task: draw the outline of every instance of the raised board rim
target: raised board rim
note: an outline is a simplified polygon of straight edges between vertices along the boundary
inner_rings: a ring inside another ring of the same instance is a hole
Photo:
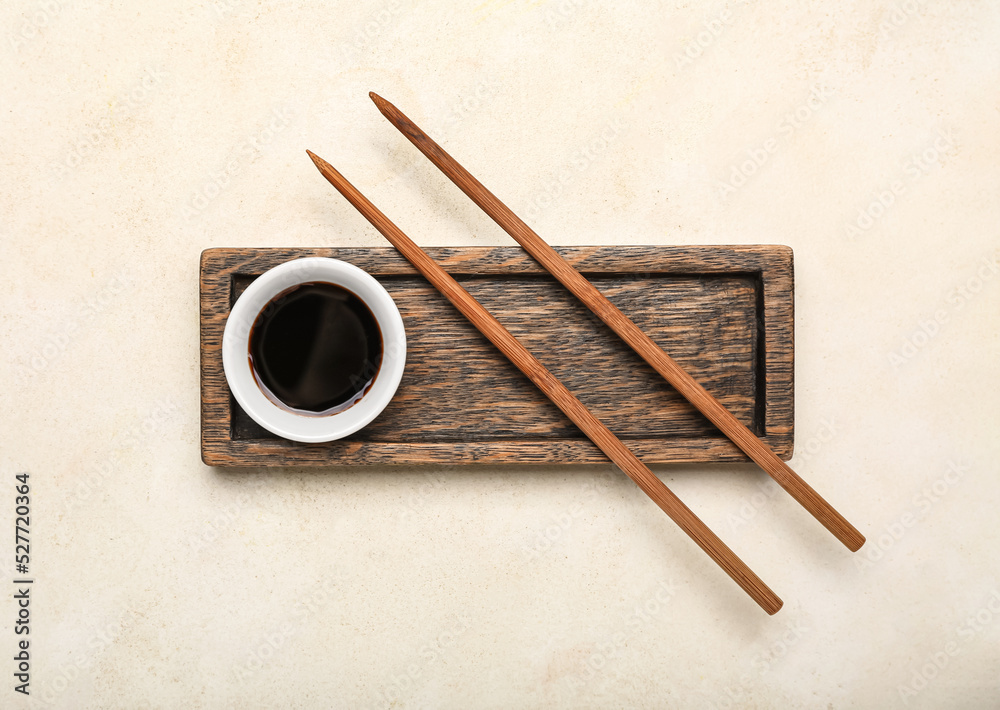
[[[381,275],[415,275],[415,269],[392,248],[269,248],[219,247],[203,250],[200,261],[201,450],[204,464],[223,467],[461,464],[607,464],[604,455],[586,440],[420,442],[335,442],[313,446],[284,440],[231,440],[228,395],[221,364],[221,339],[227,315],[213,306],[223,298],[228,305],[233,273],[258,273],[291,259],[311,256],[340,258]],[[760,283],[758,310],[762,317],[764,371],[757,387],[765,391],[757,406],[763,406],[764,434],[762,438],[784,461],[792,457],[794,430],[794,344],[793,251],[784,245],[703,245],[695,246],[591,246],[557,247],[557,251],[583,273],[754,274]],[[429,247],[426,251],[452,275],[515,274],[541,274],[545,271],[519,247]],[[647,463],[742,463],[750,460],[729,441],[721,437],[629,439],[629,446]]]

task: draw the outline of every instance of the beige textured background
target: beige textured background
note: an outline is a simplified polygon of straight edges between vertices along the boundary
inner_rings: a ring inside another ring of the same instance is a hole
[[[38,708],[521,707],[983,708],[1000,706],[1000,566],[997,545],[1000,306],[1000,8],[993,2],[668,3],[599,3],[582,0],[389,3],[199,2],[98,3],[81,0],[15,0],[0,10],[0,262],[3,266],[0,526],[13,526],[14,474],[28,470],[32,487],[32,704]],[[366,96],[373,89],[400,105],[553,244],[788,243],[796,253],[797,470],[870,537],[853,556],[754,467],[668,466],[657,471],[787,602],[769,619],[621,475],[606,467],[220,472],[199,458],[197,267],[200,250],[211,246],[383,245],[377,234],[321,179],[303,152],[308,146],[330,161],[424,245],[498,245],[512,242],[385,123]],[[0,583],[0,707],[29,707],[13,690],[13,550],[4,548]]]

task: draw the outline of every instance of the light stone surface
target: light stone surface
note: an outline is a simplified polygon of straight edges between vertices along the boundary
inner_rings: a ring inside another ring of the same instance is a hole
[[[31,472],[31,703],[14,692],[13,537],[1,551],[0,706],[90,708],[626,708],[987,708],[1000,706],[1000,564],[997,536],[1000,369],[1000,7],[990,2],[597,3],[584,0],[349,3],[16,0],[0,9],[0,210],[2,422],[0,525],[14,527],[14,474]],[[854,556],[753,466],[662,466],[657,473],[786,601],[778,615],[767,617],[628,480],[608,467],[220,471],[202,465],[199,454],[198,261],[201,249],[219,246],[383,246],[380,236],[317,174],[304,149],[327,158],[422,245],[506,245],[512,242],[382,119],[366,95],[372,89],[399,105],[553,244],[788,244],[796,253],[796,469],[867,535],[870,542]]]

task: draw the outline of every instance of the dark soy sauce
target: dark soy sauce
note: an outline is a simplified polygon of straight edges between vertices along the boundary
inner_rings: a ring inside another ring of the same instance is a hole
[[[325,415],[345,410],[360,400],[372,385],[381,364],[383,352],[382,336],[376,319],[365,303],[353,293],[339,286],[324,282],[307,282],[284,291],[270,301],[257,317],[250,334],[249,345],[250,364],[259,386],[270,399],[297,413],[308,415]]]

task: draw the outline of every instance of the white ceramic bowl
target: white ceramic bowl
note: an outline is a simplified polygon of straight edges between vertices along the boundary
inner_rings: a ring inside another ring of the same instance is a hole
[[[354,265],[331,258],[311,257],[286,262],[265,272],[248,287],[233,306],[225,328],[222,346],[223,363],[227,382],[238,403],[254,421],[275,434],[294,441],[314,443],[336,440],[352,434],[368,424],[381,413],[395,394],[403,373],[406,354],[406,341],[403,323],[397,307],[389,294],[375,278]],[[298,284],[308,282],[327,282],[343,287],[358,296],[368,307],[378,322],[383,342],[382,363],[371,387],[358,402],[344,411],[322,416],[301,415],[279,406],[263,393],[252,372],[248,356],[250,331],[257,317],[267,304],[280,293]]]

